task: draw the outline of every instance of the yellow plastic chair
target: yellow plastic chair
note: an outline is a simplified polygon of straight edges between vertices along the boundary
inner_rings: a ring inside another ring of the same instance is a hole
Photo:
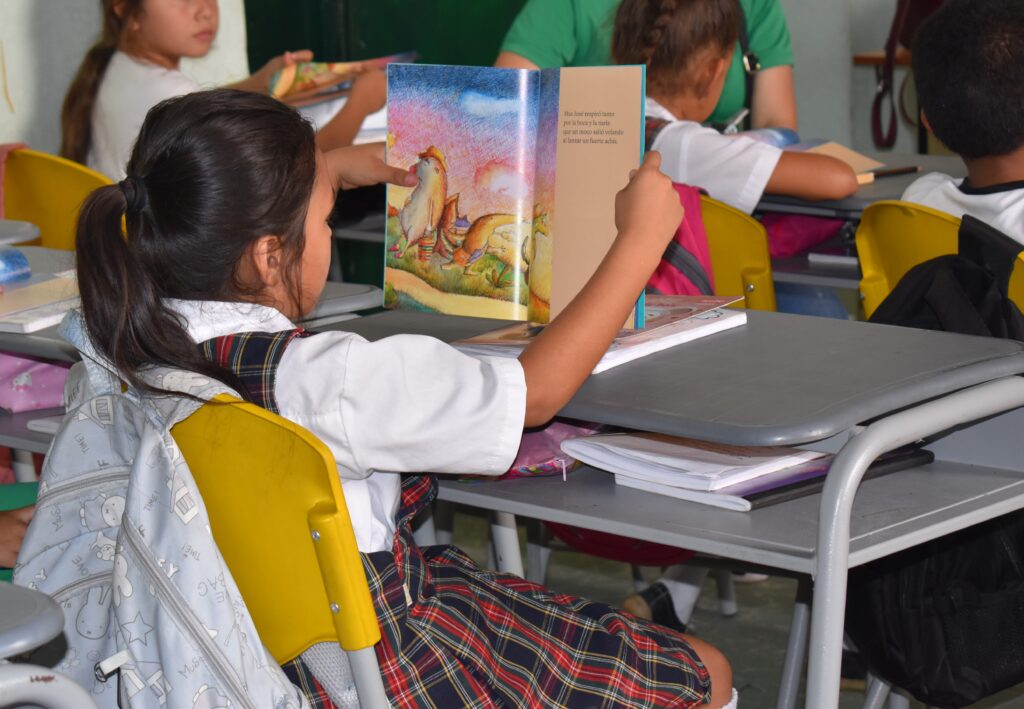
[[[380,640],[380,631],[333,456],[324,444],[304,428],[256,406],[221,395],[172,428],[172,433],[192,472],[209,514],[213,535],[240,590],[262,640],[278,663],[288,663],[315,643],[335,641],[347,652],[362,707],[389,707],[373,646]]]
[[[107,177],[70,160],[29,149],[21,149],[9,153],[5,165],[4,186],[5,218],[30,222],[39,227],[41,244],[45,247],[66,250],[74,250],[77,221],[81,205],[93,190],[112,183]]]
[[[865,209],[855,237],[862,274],[860,289],[866,317],[870,317],[903,276],[914,266],[939,256],[958,253],[958,232],[961,220],[946,213],[923,206],[900,201],[880,201]],[[1024,306],[1024,253],[1018,259],[1009,283],[1009,296],[1020,308]]]
[[[701,199],[702,218],[707,234],[716,295],[744,295],[743,305],[749,309],[776,311],[776,302],[766,230],[758,221],[739,210],[702,194]]]

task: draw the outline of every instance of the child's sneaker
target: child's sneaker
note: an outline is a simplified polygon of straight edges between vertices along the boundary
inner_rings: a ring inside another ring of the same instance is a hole
[[[640,618],[645,619],[680,632],[686,632],[687,626],[676,615],[669,590],[663,583],[655,582],[642,591],[626,598],[622,605],[622,610]]]

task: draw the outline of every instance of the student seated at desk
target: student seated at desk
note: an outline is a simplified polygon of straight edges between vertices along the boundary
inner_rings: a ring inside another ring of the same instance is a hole
[[[737,0],[690,0],[665,4],[659,0],[624,0],[616,13],[612,47],[613,57],[618,64],[645,64],[647,68],[647,100],[648,134],[657,133],[649,147],[662,153],[662,170],[674,181],[705,189],[711,196],[750,214],[765,192],[814,199],[839,199],[853,194],[858,186],[855,174],[848,165],[831,157],[797,152],[786,152],[742,136],[729,138],[701,125],[711,114],[721,95],[737,35],[740,9]]]
[[[89,166],[115,180],[121,179],[132,147],[148,110],[164,99],[197,91],[201,88],[178,69],[182,58],[200,58],[209,52],[219,27],[217,0],[103,0],[103,28],[100,40],[88,51],[66,95],[62,112],[63,156]],[[319,131],[317,142],[324,150],[351,144],[365,117],[383,107],[387,84],[383,72],[373,71],[357,77],[343,106]],[[230,87],[265,94],[272,76],[284,66],[312,59],[312,53],[305,50],[276,56],[252,76]]]
[[[912,65],[923,121],[940,141],[964,160],[968,175],[962,180],[934,172],[918,179],[907,188],[902,198],[961,217],[968,213],[1024,244],[1024,120],[1021,116],[1024,95],[1024,5],[1019,0],[954,0],[946,3],[920,26],[913,46]]]
[[[84,318],[94,345],[137,391],[159,395],[139,377],[145,367],[157,364],[193,371],[224,381],[253,401],[311,430],[335,455],[359,550],[363,553],[383,638],[377,649],[387,691],[396,706],[461,706],[478,697],[480,706],[736,706],[728,661],[710,645],[581,599],[555,594],[519,578],[480,570],[452,547],[416,547],[409,522],[436,494],[434,476],[401,474],[422,471],[501,474],[516,456],[523,428],[547,422],[569,400],[605,351],[660,258],[682,216],[677,193],[658,171],[658,156],[651,155],[616,198],[617,239],[588,285],[517,360],[472,358],[433,338],[400,335],[372,343],[347,332],[308,333],[292,324],[315,304],[326,278],[331,235],[327,222],[339,182],[349,187],[387,179],[407,185],[416,181],[410,173],[385,166],[370,145],[323,154],[316,148],[312,128],[293,110],[263,95],[221,90],[187,95],[161,103],[148,114],[122,183],[100,188],[84,203],[78,236],[78,276]]]

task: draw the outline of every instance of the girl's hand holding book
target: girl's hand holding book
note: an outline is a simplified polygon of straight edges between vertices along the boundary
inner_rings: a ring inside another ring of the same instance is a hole
[[[629,184],[616,195],[615,218],[619,241],[626,240],[635,251],[634,255],[642,259],[644,269],[649,265],[652,272],[683,218],[684,210],[670,179],[660,172],[661,155],[656,151],[646,153],[642,166],[631,173]]]
[[[381,142],[339,148],[328,151],[325,155],[329,171],[338,189],[347,189],[384,183],[388,183],[413,188],[417,182],[415,174],[408,170],[388,165],[385,161],[385,144]]]
[[[265,93],[269,90],[271,78],[279,71],[286,67],[300,63],[312,61],[314,53],[310,50],[298,50],[293,52],[287,51],[280,55],[271,59],[258,70],[252,74],[248,80],[241,83],[252,84],[250,90]]]

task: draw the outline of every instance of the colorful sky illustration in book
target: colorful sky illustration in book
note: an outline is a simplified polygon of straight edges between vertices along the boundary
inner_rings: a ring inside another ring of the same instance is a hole
[[[389,163],[408,168],[430,157],[433,168],[421,182],[418,195],[405,188],[388,187],[389,207],[388,268],[407,271],[442,294],[437,294],[389,270],[393,288],[407,297],[399,306],[417,307],[410,297],[425,309],[524,319],[529,298],[524,278],[529,266],[521,257],[534,246],[527,242],[536,214],[545,214],[549,225],[554,182],[557,117],[558,73],[544,74],[544,84],[549,100],[540,101],[541,73],[488,68],[394,65],[389,70]],[[465,297],[504,301],[514,307],[495,310],[496,302],[480,303],[482,310],[475,311]],[[417,241],[413,255],[408,244],[410,235]],[[462,298],[444,297],[451,292]],[[538,122],[542,136],[538,146]]]

